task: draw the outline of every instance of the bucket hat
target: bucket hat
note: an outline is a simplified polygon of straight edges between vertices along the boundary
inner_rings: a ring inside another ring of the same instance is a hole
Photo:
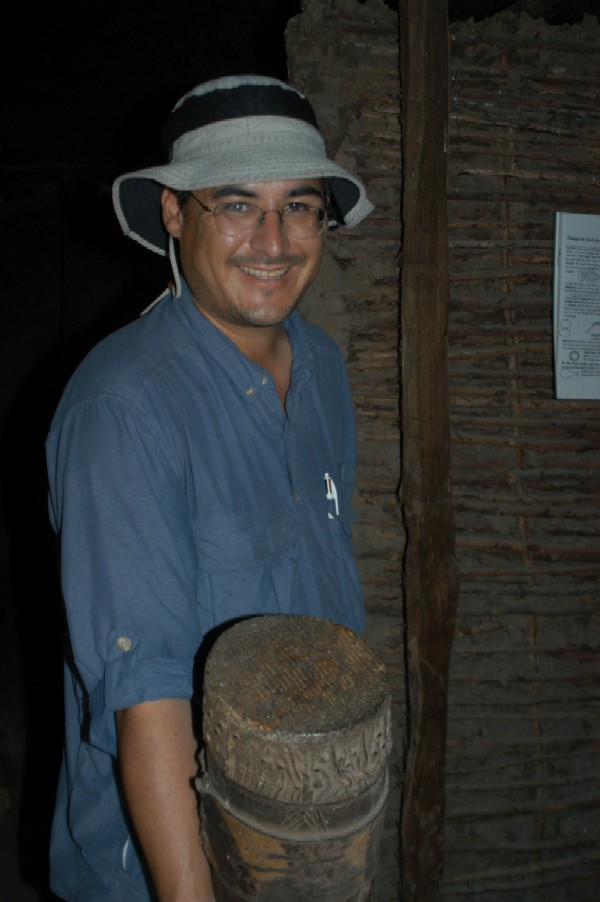
[[[168,237],[162,222],[160,198],[164,186],[177,191],[198,189],[254,181],[318,177],[326,180],[330,198],[328,213],[331,225],[355,226],[373,209],[360,180],[328,158],[312,107],[306,97],[286,83],[269,77],[246,75],[220,78],[198,85],[178,101],[167,119],[163,133],[163,146],[169,158],[166,164],[131,172],[117,178],[113,186],[113,202],[117,217],[125,234],[159,254],[167,254]]]

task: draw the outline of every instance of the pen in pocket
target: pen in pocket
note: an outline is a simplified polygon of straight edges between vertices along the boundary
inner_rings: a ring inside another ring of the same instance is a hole
[[[326,497],[327,501],[333,501],[335,508],[335,516],[339,518],[339,510],[337,490],[333,478],[326,472],[324,476],[326,491]],[[335,519],[333,514],[329,510],[328,514],[328,518]]]

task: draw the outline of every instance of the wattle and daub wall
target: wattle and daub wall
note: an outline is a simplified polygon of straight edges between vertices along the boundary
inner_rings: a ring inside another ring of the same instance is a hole
[[[552,360],[553,224],[556,210],[600,214],[600,26],[595,18],[574,26],[551,27],[536,19],[506,15],[475,24],[471,22],[452,28],[449,171],[450,311],[449,337],[453,492],[461,586],[450,679],[446,790],[446,850],[442,898],[501,899],[513,896],[523,900],[596,898],[600,881],[600,730],[598,725],[600,640],[600,401],[559,401],[554,398]]]
[[[329,234],[322,273],[302,307],[306,317],[322,325],[340,343],[346,355],[356,408],[359,448],[358,488],[354,506],[357,518],[353,533],[368,605],[368,636],[383,658],[392,683],[395,734],[392,771],[392,786],[383,841],[383,854],[374,898],[380,901],[398,899],[399,859],[398,825],[405,720],[403,630],[401,591],[403,545],[401,517],[397,494],[400,472],[398,368],[398,291],[400,238],[399,215],[401,179],[397,26],[395,14],[380,0],[363,6],[352,0],[332,4],[311,0],[303,4],[303,14],[289,21],[286,36],[290,81],[311,99],[330,154],[364,179],[375,211],[356,228]]]
[[[598,725],[600,640],[600,401],[559,401],[554,398],[552,356],[553,227],[555,211],[600,213],[600,26],[595,18],[561,28],[507,13],[486,20],[451,25],[448,216],[450,257],[449,368],[453,497],[460,590],[450,675],[445,792],[444,870],[438,897],[449,900],[593,900],[600,885],[600,729]],[[393,687],[396,736],[391,769],[393,786],[375,897],[379,902],[400,898],[399,826],[407,728],[402,567],[406,539],[398,500],[401,436],[398,313],[402,169],[397,15],[381,0],[308,0],[286,31],[291,80],[312,98],[331,153],[362,175],[377,210],[353,232],[330,236],[323,277],[306,302],[307,316],[324,324],[346,351],[356,404],[360,460],[355,539],[369,610],[368,636],[385,661]]]

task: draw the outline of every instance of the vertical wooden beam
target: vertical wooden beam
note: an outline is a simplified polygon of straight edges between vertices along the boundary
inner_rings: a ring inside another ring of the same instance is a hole
[[[458,590],[451,491],[447,349],[448,290],[447,195],[448,51],[448,0],[401,0],[400,11],[403,107],[403,263],[401,283],[401,328],[403,457],[401,495],[407,531],[405,587],[410,734],[402,818],[403,900],[436,900],[442,868],[442,832],[444,801],[443,771],[446,739],[448,672]]]

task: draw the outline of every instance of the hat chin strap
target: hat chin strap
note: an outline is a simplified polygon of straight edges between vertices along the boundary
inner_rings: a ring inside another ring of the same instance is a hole
[[[175,247],[175,242],[173,236],[169,234],[168,245],[168,254],[172,271],[174,283],[174,288],[172,291],[173,297],[177,298],[181,297],[182,292],[181,277]]]
[[[182,292],[181,277],[175,249],[175,243],[173,237],[169,235],[168,244],[168,256],[170,261],[173,277],[173,284],[164,291],[143,310],[141,311],[140,316],[144,315],[151,311],[154,307],[170,293],[172,297],[176,299],[181,297]]]

